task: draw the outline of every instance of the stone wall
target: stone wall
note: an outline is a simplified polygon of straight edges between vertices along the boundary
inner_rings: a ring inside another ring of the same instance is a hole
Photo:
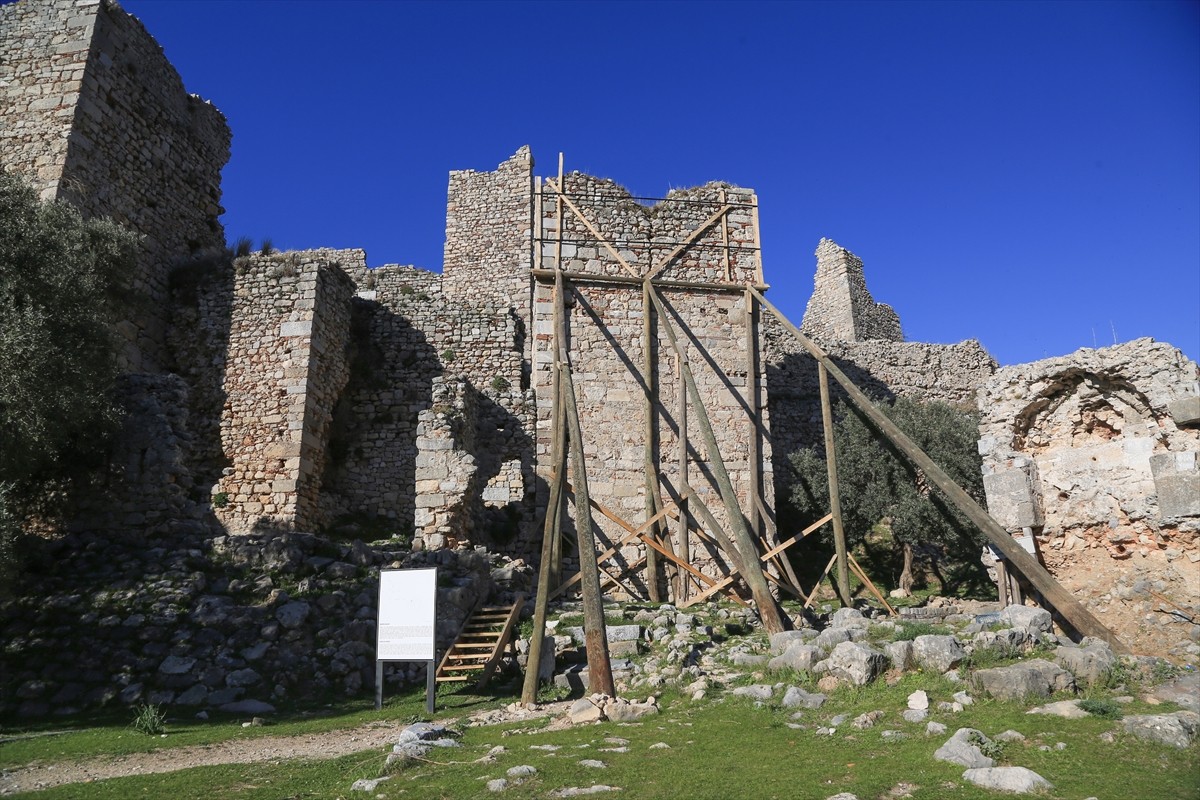
[[[875,302],[866,285],[862,261],[850,251],[841,247],[831,240],[822,238],[816,250],[817,266],[813,291],[800,327],[803,333],[821,344],[835,342],[855,342],[873,340],[900,342],[904,340],[898,315],[890,306]]]
[[[1192,632],[1147,590],[1200,614],[1200,476],[1197,466],[1200,438],[1200,379],[1196,364],[1168,344],[1142,338],[1128,343],[1000,369],[979,392],[980,442],[989,511],[1010,530],[1032,528],[1045,566],[1121,636],[1146,648],[1178,646]]]
[[[349,374],[346,352],[353,284],[339,264],[364,262],[363,251],[316,250],[246,257],[235,262],[234,300],[223,390],[226,397],[221,422],[222,449],[228,464],[213,491],[217,516],[232,532],[245,531],[262,524],[311,529],[323,521],[318,500],[327,454],[333,408]]]
[[[421,476],[423,428],[438,429],[437,415],[424,417],[442,402],[435,398],[436,387],[461,381],[469,385],[472,400],[467,422],[470,437],[456,436],[460,458],[470,456],[488,503],[504,508],[503,521],[517,514],[522,539],[512,545],[518,552],[534,548],[531,505],[533,496],[532,393],[521,385],[527,382],[522,324],[509,306],[476,306],[446,298],[439,275],[411,267],[389,266],[369,270],[359,265],[349,272],[360,288],[353,306],[353,351],[351,377],[342,401],[337,405],[332,467],[326,473],[324,502],[330,519],[392,521],[396,532],[424,534],[438,510],[462,504],[466,485],[431,490],[432,473]],[[448,539],[496,544],[508,535],[475,514],[451,515],[462,527],[444,531],[430,546],[440,546]],[[443,513],[436,528],[446,527]]]
[[[532,200],[534,187],[532,154],[526,145],[491,173],[472,170],[452,171],[449,180],[442,283],[447,298],[464,304],[511,307],[527,330],[529,321],[530,281],[529,272],[533,232]]]
[[[678,500],[682,487],[678,461],[678,363],[656,315],[652,315],[653,383],[659,398],[649,427],[644,413],[643,322],[646,313],[640,285],[614,285],[573,278],[567,302],[569,353],[583,435],[592,498],[634,525],[645,519],[644,441],[648,427],[653,428],[664,498]],[[566,191],[629,265],[641,273],[649,270],[727,202],[740,205],[729,214],[730,266],[726,267],[719,222],[703,234],[660,274],[666,280],[757,282],[757,242],[752,213],[753,193],[718,183],[675,193],[652,208],[643,207],[613,182],[573,173],[566,177]],[[666,288],[659,290],[693,371],[744,514],[751,514],[751,471],[759,470],[768,506],[772,503],[771,449],[764,443],[761,463],[749,464],[750,438],[758,435],[748,393],[747,313],[743,291],[734,284],[729,290]],[[534,302],[534,384],[537,391],[539,476],[547,483],[550,443],[553,294],[551,284],[542,280],[536,288]],[[563,267],[573,272],[613,276],[628,274],[618,261],[590,236],[572,213],[564,216]],[[689,481],[727,531],[728,520],[711,475],[711,455],[701,442],[694,409],[689,424]],[[541,266],[551,268],[558,245],[553,193],[548,187],[542,193]],[[693,534],[689,538],[694,565],[712,576],[720,573],[719,554]],[[605,517],[593,513],[601,549],[615,542],[627,532]],[[644,555],[644,546],[628,545],[621,549],[617,563],[632,564]],[[630,576],[625,580],[636,594],[646,591],[640,577]],[[765,376],[759,375],[758,395],[765,398]],[[769,426],[765,407],[760,404],[762,428]]]
[[[223,115],[210,104],[185,91],[181,79],[143,25],[110,0],[23,0],[0,9],[0,156],[6,168],[30,179],[43,197],[69,201],[91,216],[108,216],[145,237],[134,288],[144,302],[139,314],[118,326],[127,343],[123,356],[129,371],[157,371],[164,368],[168,269],[175,260],[201,250],[224,247],[224,232],[220,222],[220,171],[229,158],[230,133]]]

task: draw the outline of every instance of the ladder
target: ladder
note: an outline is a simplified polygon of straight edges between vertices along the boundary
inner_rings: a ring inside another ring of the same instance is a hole
[[[526,598],[525,594],[519,592],[510,606],[484,606],[475,611],[467,621],[455,642],[444,655],[435,674],[436,682],[465,682],[473,677],[472,673],[479,672],[476,689],[482,689],[495,671],[516,627],[516,623]]]

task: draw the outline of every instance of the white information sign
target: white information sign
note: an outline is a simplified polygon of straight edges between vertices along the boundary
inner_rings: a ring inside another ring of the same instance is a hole
[[[431,661],[435,659],[435,646],[437,579],[437,568],[382,570],[380,574],[380,590],[377,632],[377,661]]]

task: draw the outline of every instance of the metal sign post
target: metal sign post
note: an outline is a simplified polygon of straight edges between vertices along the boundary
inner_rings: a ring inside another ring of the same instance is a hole
[[[384,662],[424,661],[427,669],[426,708],[428,714],[434,713],[436,658],[437,567],[423,569],[389,569],[380,571],[379,598],[377,628],[376,689],[375,706],[378,711],[382,706]]]

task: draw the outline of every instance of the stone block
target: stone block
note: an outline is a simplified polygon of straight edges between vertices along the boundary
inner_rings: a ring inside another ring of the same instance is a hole
[[[1168,404],[1168,413],[1177,426],[1193,426],[1200,425],[1200,396],[1186,396]]]
[[[989,514],[1004,527],[1010,529],[1039,526],[1043,523],[1040,504],[1034,491],[1028,471],[1022,467],[1000,471],[984,476],[984,486]]]
[[[1200,516],[1200,467],[1198,467],[1198,453],[1194,451],[1160,453],[1151,456],[1149,460],[1152,475],[1158,497],[1159,512],[1161,517]]]
[[[285,322],[281,323],[279,335],[282,337],[289,337],[310,336],[312,332],[312,320],[301,321]]]

